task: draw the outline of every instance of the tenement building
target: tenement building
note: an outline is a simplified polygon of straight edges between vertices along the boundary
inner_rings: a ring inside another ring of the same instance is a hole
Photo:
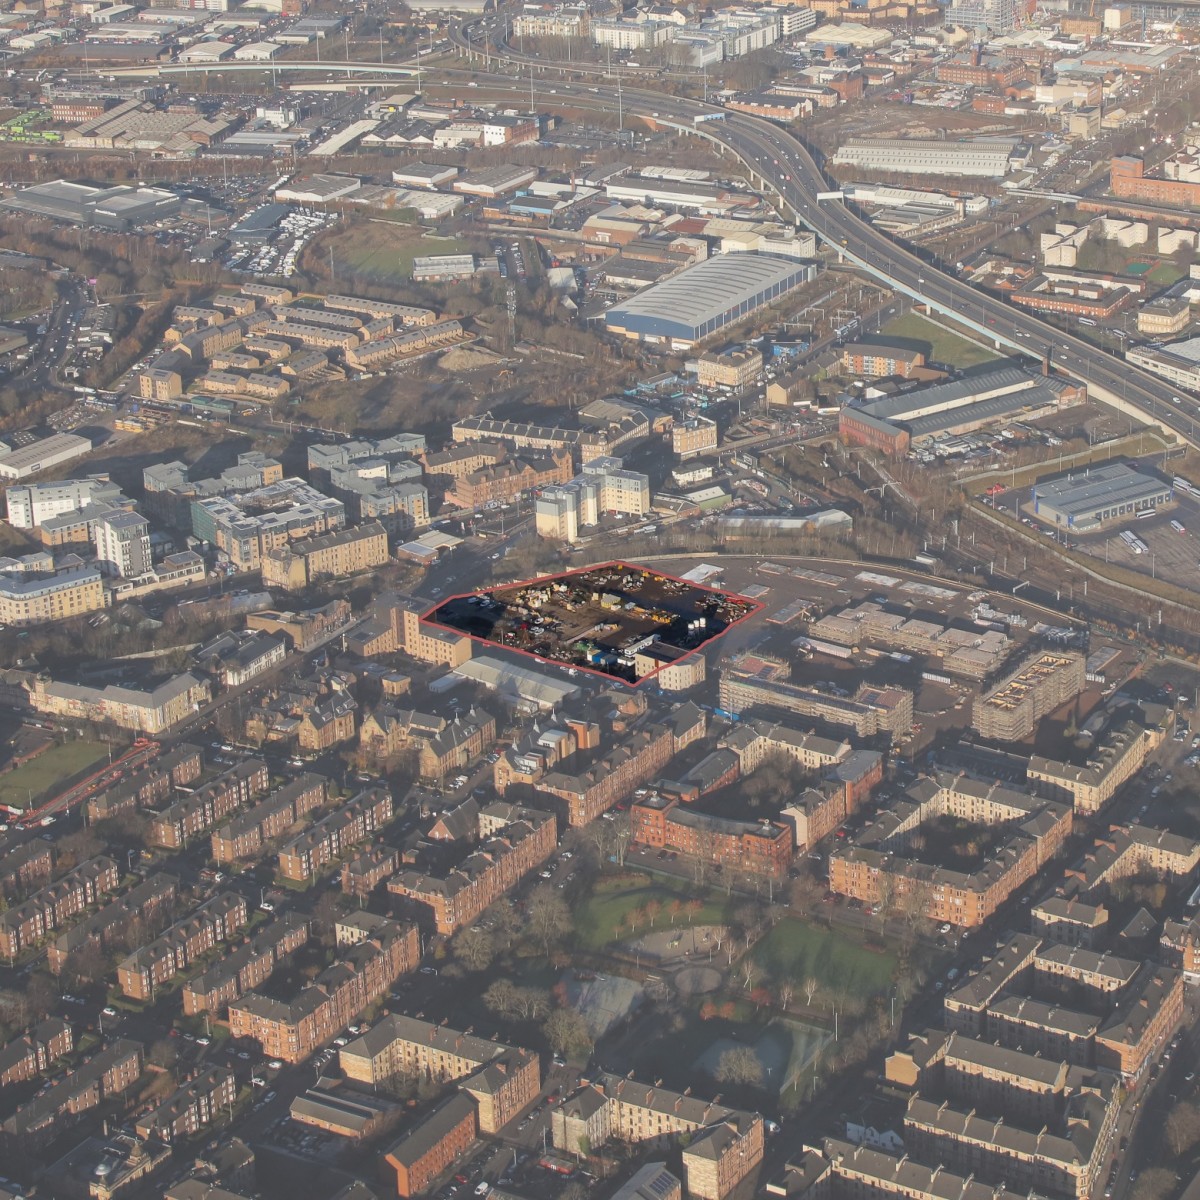
[[[620,1141],[650,1152],[681,1143],[685,1191],[704,1200],[722,1200],[763,1160],[764,1124],[760,1115],[730,1108],[686,1093],[682,1094],[622,1076],[603,1075],[593,1083],[587,1083],[552,1110],[551,1131],[555,1148],[570,1154],[579,1154],[584,1146],[597,1148],[610,1141]]]
[[[401,974],[414,970],[419,960],[419,938],[415,925],[385,921],[365,940],[343,950],[336,961],[288,1002],[249,992],[229,1005],[230,1033],[235,1037],[252,1037],[261,1044],[265,1056],[276,1057],[291,1063],[300,1062],[320,1046],[333,1039],[351,1020],[384,995]]]
[[[539,1058],[533,1052],[399,1014],[392,1014],[340,1050],[340,1065],[344,1077],[375,1089],[398,1079],[422,1079],[436,1084],[454,1082],[476,1099],[480,1130],[495,1134],[537,1097],[541,1084]]]

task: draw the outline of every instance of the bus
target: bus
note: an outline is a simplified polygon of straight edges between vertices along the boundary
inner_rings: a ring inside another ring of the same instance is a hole
[[[1170,523],[1172,529],[1179,533],[1186,533],[1186,528],[1182,523],[1173,519]]]

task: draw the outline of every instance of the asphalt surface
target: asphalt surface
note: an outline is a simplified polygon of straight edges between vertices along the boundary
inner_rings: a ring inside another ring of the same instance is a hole
[[[1200,408],[1168,383],[1019,308],[978,289],[923,260],[851,211],[838,199],[818,199],[818,195],[836,190],[808,149],[783,128],[771,122],[665,94],[634,88],[622,89],[622,104],[628,115],[681,124],[730,148],[766,188],[776,193],[785,212],[862,269],[898,290],[1021,354],[1040,360],[1048,354],[1053,366],[1089,385],[1104,389],[1188,441],[1194,441],[1190,420]],[[612,110],[611,83],[603,90],[563,81],[551,89],[556,100]],[[547,62],[499,46],[492,51],[498,62],[576,70],[579,64]],[[481,86],[526,92],[508,76],[477,73],[474,77]],[[463,49],[473,25],[467,22],[451,34]],[[718,113],[722,117],[694,125],[695,116]]]

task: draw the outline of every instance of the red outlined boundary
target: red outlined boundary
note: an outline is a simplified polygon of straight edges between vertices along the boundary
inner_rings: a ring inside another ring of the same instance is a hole
[[[731,630],[764,610],[765,603],[730,590],[712,587],[675,576],[653,567],[624,560],[610,560],[567,571],[499,585],[444,597],[419,616],[419,620],[438,629],[463,637],[488,648],[517,654],[533,659],[537,664],[563,669],[572,669],[626,687],[638,687],[652,680],[662,671],[705,651]],[[536,584],[577,577],[609,568],[619,568],[643,572],[684,585],[695,590],[734,599],[747,606],[746,613],[704,642],[675,660],[634,681],[591,667],[549,659],[526,650],[467,633],[451,625],[432,619],[433,614],[449,603],[485,594],[498,594]]]

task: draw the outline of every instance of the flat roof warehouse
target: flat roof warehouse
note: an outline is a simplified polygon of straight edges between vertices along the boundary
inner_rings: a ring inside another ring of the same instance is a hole
[[[768,254],[738,253],[721,255],[705,260],[611,308],[604,315],[608,331],[649,342],[690,345],[751,314],[813,278],[816,272],[811,263]]]
[[[1033,493],[1035,513],[1043,519],[1078,530],[1094,528],[1106,521],[1157,508],[1170,502],[1173,495],[1171,484],[1118,463],[1091,469],[1087,473],[1036,484]]]

